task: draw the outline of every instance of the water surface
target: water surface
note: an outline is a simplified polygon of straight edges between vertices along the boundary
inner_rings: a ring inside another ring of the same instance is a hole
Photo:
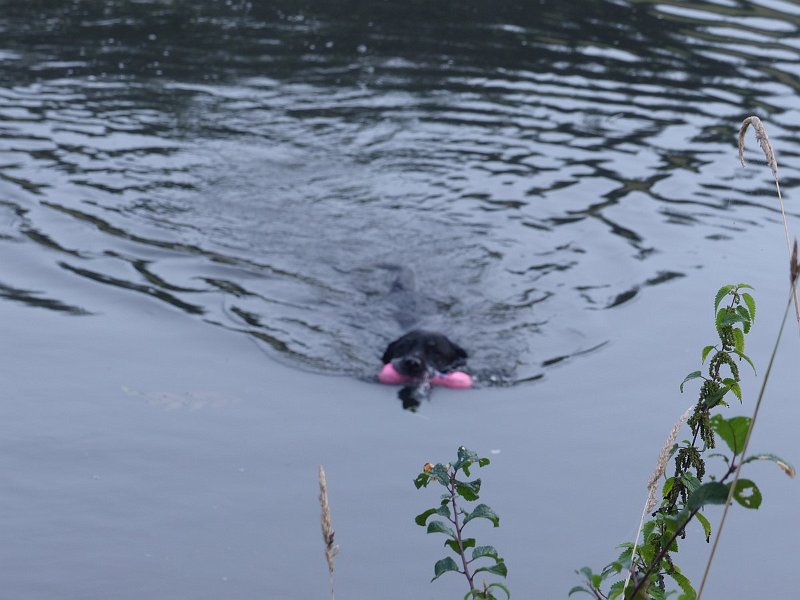
[[[6,549],[7,588],[26,598],[76,597],[253,598],[304,598],[326,593],[324,575],[308,577],[303,567],[318,548],[313,474],[318,462],[329,464],[342,535],[350,540],[340,577],[351,597],[374,597],[409,584],[421,598],[461,587],[427,587],[428,539],[383,513],[412,515],[421,502],[408,483],[425,460],[443,460],[467,438],[477,450],[498,449],[499,485],[493,499],[515,527],[503,546],[511,558],[534,555],[542,570],[516,567],[518,589],[558,598],[576,583],[572,571],[623,540],[650,462],[639,457],[686,406],[661,404],[696,360],[695,350],[710,342],[693,310],[730,278],[749,280],[768,292],[785,284],[782,236],[773,183],[753,140],[746,169],[736,163],[736,128],[751,113],[764,119],[776,151],[792,224],[800,153],[800,7],[790,2],[546,1],[518,4],[393,2],[57,2],[5,1],[0,16],[0,312],[6,323],[7,436],[2,459],[11,483],[4,523],[20,547]],[[416,418],[402,413],[389,390],[357,381],[373,378],[384,345],[405,329],[391,285],[400,267],[414,270],[417,325],[441,329],[468,349],[483,390],[458,397],[440,390]],[[377,529],[396,541],[408,563],[358,568],[374,556]],[[790,551],[751,559],[755,575],[770,573]],[[769,429],[772,440],[791,440],[789,418]],[[763,597],[782,597],[781,579],[764,575],[773,591]],[[766,527],[794,518],[786,512],[766,517]],[[642,412],[660,417],[651,430],[640,421]],[[599,538],[576,548],[590,526]],[[791,546],[776,534],[777,549]]]
[[[795,148],[796,17],[782,5],[703,5],[688,11],[679,4],[635,2],[539,3],[535,9],[393,3],[305,4],[111,2],[12,4],[4,17],[0,103],[4,239],[42,262],[34,281],[5,274],[4,297],[76,315],[103,311],[94,295],[124,293],[167,303],[198,318],[255,336],[274,357],[301,368],[370,377],[383,345],[402,331],[390,291],[394,271],[383,266],[408,266],[416,272],[420,325],[445,330],[471,350],[473,369],[486,380],[508,383],[540,376],[547,366],[614,340],[604,315],[706,264],[742,228],[771,227],[776,215],[766,169],[737,170],[732,147],[741,118],[755,111],[767,120],[784,168],[784,189],[792,191]],[[68,275],[69,289],[47,284],[53,271]]]

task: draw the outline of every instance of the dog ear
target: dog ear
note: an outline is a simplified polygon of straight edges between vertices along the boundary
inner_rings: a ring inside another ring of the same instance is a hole
[[[457,358],[461,359],[465,359],[468,357],[468,353],[462,348],[457,344],[451,342],[453,349],[454,352]]]
[[[447,344],[448,351],[446,360],[447,364],[440,367],[444,370],[451,370],[465,365],[468,354],[462,347],[448,339]]]
[[[382,359],[383,364],[388,364],[397,354],[397,349],[399,340],[395,340],[389,344],[384,353]]]

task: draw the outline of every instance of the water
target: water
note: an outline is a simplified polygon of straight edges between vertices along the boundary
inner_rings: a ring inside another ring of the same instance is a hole
[[[785,170],[784,189],[792,189],[795,52],[787,35],[795,18],[769,6],[745,5],[738,20],[713,3],[692,13],[672,4],[591,3],[579,8],[541,2],[536,10],[453,7],[406,10],[402,3],[319,5],[300,10],[293,5],[236,3],[169,7],[158,3],[98,3],[12,5],[5,15],[1,105],[4,239],[24,243],[47,264],[33,296],[20,292],[35,284],[5,277],[6,297],[77,314],[98,312],[96,301],[46,284],[53,270],[68,274],[74,293],[102,294],[95,282],[168,303],[209,322],[260,338],[274,357],[301,368],[370,377],[383,345],[399,333],[386,264],[413,267],[423,306],[419,325],[446,330],[470,349],[473,369],[485,380],[507,382],[536,378],[553,362],[601,347],[613,338],[602,315],[696,268],[739,228],[770,226],[777,217],[766,170],[736,170],[732,147],[736,126],[752,110],[767,118]]]
[[[722,263],[735,262],[742,278],[765,271],[761,249],[782,244],[773,182],[751,137],[748,168],[736,164],[736,129],[753,112],[764,118],[778,154],[784,193],[791,199],[797,186],[800,49],[798,5],[786,2],[541,2],[525,5],[389,2],[118,2],[3,2],[0,22],[0,246],[7,258],[0,279],[0,312],[16,319],[21,305],[34,328],[58,328],[52,316],[93,322],[67,327],[119,329],[130,353],[157,356],[147,337],[128,338],[130,315],[157,315],[157,327],[169,331],[188,317],[213,331],[222,327],[250,340],[289,369],[371,380],[385,344],[403,331],[391,285],[398,266],[411,266],[416,276],[419,325],[444,331],[470,351],[470,365],[482,384],[523,385],[561,367],[601,380],[593,362],[623,340],[622,329],[647,329],[654,317],[640,303],[651,303],[679,323],[684,314],[670,297],[677,288],[712,295]],[[76,335],[68,352],[96,354],[89,340]],[[194,351],[174,340],[176,353]]]

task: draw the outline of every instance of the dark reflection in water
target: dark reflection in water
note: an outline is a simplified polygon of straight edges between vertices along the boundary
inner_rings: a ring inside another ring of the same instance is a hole
[[[754,111],[768,119],[772,139],[780,149],[786,191],[796,185],[798,37],[799,10],[787,3],[549,2],[511,4],[438,2],[19,2],[5,3],[0,25],[0,242],[37,257],[38,270],[1,282],[0,297],[75,314],[94,313],[121,292],[159,302],[260,339],[274,356],[314,370],[371,376],[383,345],[402,330],[392,289],[395,266],[409,266],[416,272],[419,325],[445,331],[469,349],[473,367],[483,381],[507,383],[540,377],[544,367],[600,347],[612,338],[603,315],[704,264],[735,231],[776,221],[768,173],[734,169],[733,132],[743,117]],[[65,290],[51,284],[53,270],[83,283]]]

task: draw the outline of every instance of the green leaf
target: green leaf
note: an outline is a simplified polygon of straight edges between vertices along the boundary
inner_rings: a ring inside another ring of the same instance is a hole
[[[731,285],[725,285],[719,289],[715,297],[714,309],[715,313],[717,312],[719,305],[722,300],[735,286]]]
[[[726,307],[720,310],[717,321],[718,326],[731,325],[738,323],[749,324],[749,319],[738,312],[734,309],[730,309]]]
[[[603,580],[603,575],[601,574],[594,574],[592,578],[592,586],[597,589],[599,589],[602,584]]]
[[[428,534],[433,533],[442,533],[454,538],[456,537],[453,529],[441,521],[432,521],[428,524],[427,531]]]
[[[499,582],[493,582],[487,586],[487,590],[492,589],[490,588],[496,587],[502,589],[503,591],[506,595],[507,600],[509,600],[511,596],[509,589],[503,584]]]
[[[625,582],[625,580],[620,580],[612,585],[609,590],[608,597],[609,600],[614,600],[622,595]],[[629,586],[631,585],[629,582]]]
[[[583,592],[588,594],[593,595],[591,591],[585,587],[583,586],[575,586],[569,591],[568,596],[572,596],[574,593]]]
[[[453,539],[448,539],[450,540],[445,541],[444,545],[451,548],[456,554],[460,555],[461,553],[459,550],[457,540]],[[471,547],[475,547],[477,541],[473,538],[467,538],[462,540],[462,547],[465,551]]]
[[[618,561],[614,561],[608,564],[603,570],[602,574],[602,578],[604,579],[613,573],[619,573],[625,568],[629,565],[630,561],[626,559],[624,566],[623,563]],[[630,554],[626,549],[625,553],[629,559]]]
[[[751,321],[755,322],[756,308],[756,304],[753,296],[748,293],[743,293],[742,298],[747,306],[750,315]]]
[[[477,479],[471,482],[467,482],[455,481],[455,487],[456,493],[468,501],[473,501],[478,499],[481,485],[481,479]]]
[[[753,286],[750,285],[745,283],[741,283],[736,286],[737,290],[742,289],[747,289],[754,290]]]
[[[701,508],[706,505],[713,504],[723,504],[727,501],[728,491],[728,486],[719,482],[709,482],[702,485],[693,493],[689,497],[687,503],[687,508],[692,511]]]
[[[633,550],[634,544],[630,542],[626,542],[619,545],[618,548],[621,548],[622,550],[617,560],[621,563],[630,563]]]
[[[710,352],[716,348],[717,347],[713,345],[709,345],[705,347],[704,347],[701,354],[701,365],[705,360]]]
[[[696,476],[692,474],[685,470],[680,476],[681,480],[690,494],[692,493],[701,486],[701,482]]]
[[[712,528],[711,530],[711,525],[709,521],[701,512],[696,512],[695,516],[698,520],[702,526],[704,531],[707,543],[709,542],[711,534]]]
[[[743,464],[759,460],[766,460],[775,462],[780,469],[788,476],[793,479],[796,475],[796,470],[792,465],[780,457],[774,454],[760,454],[756,455],[752,455],[746,458],[742,463]]]
[[[750,323],[752,319],[751,318],[749,312],[745,307],[740,305],[736,307],[736,313],[742,318],[744,323]]]
[[[683,512],[657,512],[651,522],[654,526],[651,530],[651,535],[657,536],[658,534],[654,532],[655,526],[660,524],[664,529],[668,530],[668,533],[672,533],[676,530],[678,525],[684,523],[687,513]]]
[[[460,446],[457,451],[458,455],[457,460],[457,465],[453,465],[455,469],[459,463],[467,462],[468,461],[472,462],[477,461],[479,457],[476,452],[470,450],[463,446]]]
[[[715,326],[718,332],[721,333],[721,328],[723,324],[722,322],[724,318],[728,311],[725,307],[721,309],[716,313],[715,322]]]
[[[482,467],[486,466],[487,465],[491,463],[490,459],[486,458],[479,458],[478,461],[479,466]]]
[[[665,482],[662,489],[662,497],[666,498],[671,491],[674,485],[675,481],[675,477],[669,477]]]
[[[744,352],[744,333],[739,328],[733,329],[733,334],[735,345],[736,351],[741,353]]]
[[[661,545],[666,547],[668,543],[669,545],[668,550],[671,552],[678,552],[678,539],[672,537],[675,532],[676,526],[675,528],[667,527],[661,537]],[[665,522],[666,524],[670,522]],[[683,522],[680,524],[683,525]]]
[[[722,380],[724,384],[729,387],[730,391],[732,391],[739,400],[741,404],[742,401],[742,395],[740,385],[734,379],[726,378]]]
[[[430,476],[426,473],[421,473],[415,478],[414,483],[416,488],[419,489],[422,487],[426,487],[430,480]]]
[[[446,557],[436,562],[434,568],[435,576],[431,581],[435,580],[443,574],[451,571],[460,572],[456,563],[451,557]]]
[[[695,371],[690,373],[689,373],[680,385],[680,391],[682,394],[683,390],[684,384],[689,381],[703,376],[701,371]]]
[[[448,518],[450,517],[450,510],[445,503],[437,508],[430,508],[424,512],[419,514],[414,518],[414,522],[421,527],[425,527],[425,523],[428,521],[428,517],[432,515],[437,515]]]
[[[712,428],[725,442],[735,455],[741,454],[751,421],[750,417],[738,416],[727,419],[718,414],[711,417],[710,422]]]
[[[489,520],[493,523],[494,527],[499,527],[499,517],[490,507],[485,504],[478,504],[471,513],[467,514],[464,520],[464,524],[476,518],[484,518]]]
[[[718,389],[708,395],[704,400],[705,405],[711,408],[717,406],[727,392],[731,390],[728,386],[724,385]]]
[[[643,537],[646,538],[652,534],[657,524],[654,520],[649,520],[644,524],[642,529]]]
[[[752,480],[740,479],[737,483],[732,498],[745,508],[753,509],[757,509],[760,507],[762,500],[762,496],[760,491],[756,485]]]
[[[507,568],[503,560],[501,558],[496,564],[484,567],[479,568],[474,571],[474,575],[480,572],[486,572],[505,577],[507,576]]]
[[[431,469],[428,475],[431,477],[435,478],[438,482],[444,486],[448,486],[450,481],[450,475],[448,471],[448,467],[440,463],[438,463]]]
[[[688,579],[673,565],[673,569],[669,574],[678,584],[683,593],[679,596],[678,600],[696,600],[696,593]]]
[[[476,453],[462,446],[458,448],[458,453],[457,460],[453,467],[455,471],[462,470],[469,478],[470,474],[469,468],[473,462],[477,461],[479,457]]]
[[[440,509],[437,508],[431,508],[416,516],[414,520],[417,524],[421,526],[425,526],[428,518],[429,517],[434,514]]]
[[[667,596],[666,592],[662,590],[655,586],[651,585],[645,593],[643,589],[636,597],[635,600],[666,600]]]
[[[652,544],[647,543],[651,536],[647,535],[642,538],[646,541],[637,551],[641,558],[646,564],[650,564],[653,560],[655,555],[655,550]]]
[[[743,353],[736,350],[732,351],[741,359],[743,359],[747,361],[750,365],[754,372],[754,374],[757,374],[757,372],[753,362],[752,361],[748,356]]]
[[[472,560],[475,560],[479,558],[489,556],[489,557],[498,558],[497,550],[492,546],[479,546],[474,549],[472,555]]]

